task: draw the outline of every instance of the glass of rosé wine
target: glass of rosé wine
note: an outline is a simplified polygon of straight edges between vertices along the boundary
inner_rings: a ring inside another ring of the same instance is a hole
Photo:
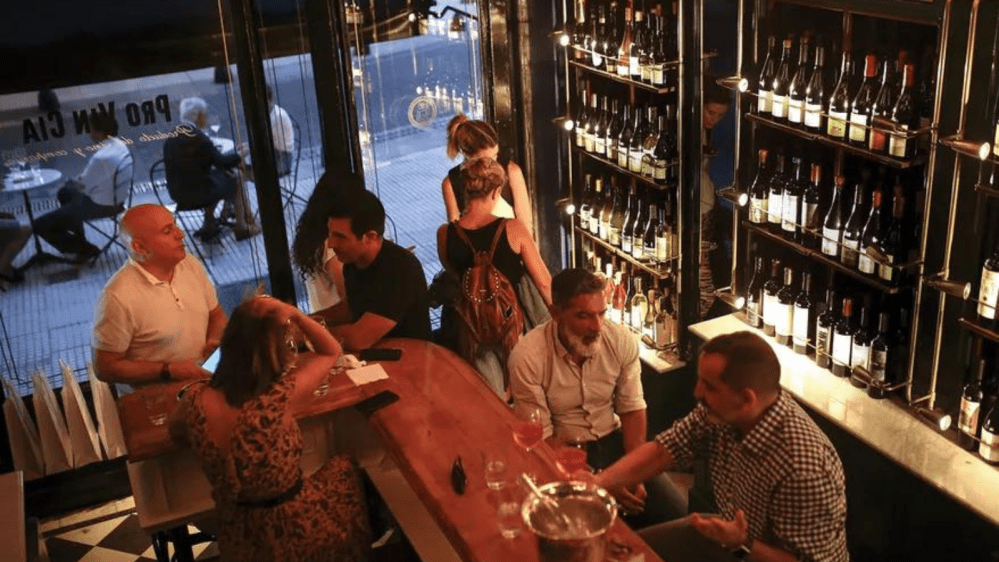
[[[514,422],[513,429],[513,438],[518,445],[528,451],[533,450],[541,441],[543,437],[543,429],[541,419],[541,411],[536,407],[529,406],[517,409],[518,420]]]

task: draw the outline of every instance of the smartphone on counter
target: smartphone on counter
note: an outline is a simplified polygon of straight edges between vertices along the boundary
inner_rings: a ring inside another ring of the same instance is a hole
[[[398,348],[367,348],[369,349],[364,349],[359,352],[358,359],[364,361],[396,361],[400,360],[402,354],[402,350]]]

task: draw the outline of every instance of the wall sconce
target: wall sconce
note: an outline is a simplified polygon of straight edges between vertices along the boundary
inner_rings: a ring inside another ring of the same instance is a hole
[[[729,306],[736,310],[742,310],[745,305],[745,297],[737,295],[731,289],[731,287],[724,287],[715,291],[714,296],[721,300]]]
[[[916,406],[914,409],[918,417],[919,417],[935,426],[941,431],[945,431],[950,428],[952,421],[952,417],[948,414],[935,409],[932,409],[921,406]]]
[[[731,90],[736,90],[740,92],[746,92],[748,89],[748,80],[740,76],[730,76],[728,77],[717,79],[717,83],[722,86]]]
[[[940,273],[925,280],[926,284],[935,289],[949,295],[965,300],[969,298],[972,290],[971,283],[951,280],[944,278]]]
[[[562,47],[568,47],[571,42],[571,34],[567,28],[558,28],[552,31],[552,35],[555,39],[558,45]]]
[[[734,185],[722,189],[717,193],[723,198],[733,203],[739,207],[744,207],[749,201],[749,195],[745,192],[740,190]]]
[[[560,199],[555,202],[556,208],[563,214],[567,216],[571,216],[575,214],[576,207],[570,197],[566,197]]]
[[[558,117],[552,120],[553,123],[562,128],[566,131],[572,131],[575,126],[574,120],[569,117],[563,115],[562,117]]]
[[[987,159],[991,149],[990,143],[986,142],[980,142],[964,139],[955,135],[940,139],[940,144],[951,148],[961,154],[977,158],[983,161]]]

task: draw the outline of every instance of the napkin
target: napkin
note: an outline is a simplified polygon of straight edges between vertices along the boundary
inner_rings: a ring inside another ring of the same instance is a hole
[[[65,418],[59,406],[54,392],[49,382],[45,376],[36,371],[32,376],[34,384],[33,402],[35,410],[45,463],[46,474],[50,475],[72,468],[73,460],[73,450]]]
[[[14,468],[23,472],[25,480],[32,480],[44,476],[44,459],[37,427],[29,415],[23,401],[11,383],[5,378],[0,377],[6,398],[3,405],[4,417],[6,423],[8,439],[14,462]]]
[[[118,408],[108,384],[97,379],[92,363],[87,361],[87,370],[98,421],[98,433],[108,459],[118,458],[126,454],[123,433],[120,423]]]
[[[79,467],[102,460],[102,455],[99,437],[83,396],[82,391],[73,374],[72,370],[66,362],[60,359],[59,364],[63,375],[64,383],[62,395],[63,406],[73,450],[73,461],[74,467]]]
[[[387,374],[381,365],[377,364],[367,365],[363,367],[347,370],[347,374],[354,383],[357,386],[388,378]]]

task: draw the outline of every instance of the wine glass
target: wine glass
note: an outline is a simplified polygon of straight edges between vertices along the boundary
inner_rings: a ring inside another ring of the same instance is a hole
[[[518,408],[518,419],[513,426],[513,437],[516,443],[530,453],[543,439],[543,429],[541,419],[541,412],[539,408],[531,406]]]
[[[555,451],[555,458],[558,469],[568,478],[578,471],[587,469],[587,454],[584,441],[569,439],[560,448]]]

